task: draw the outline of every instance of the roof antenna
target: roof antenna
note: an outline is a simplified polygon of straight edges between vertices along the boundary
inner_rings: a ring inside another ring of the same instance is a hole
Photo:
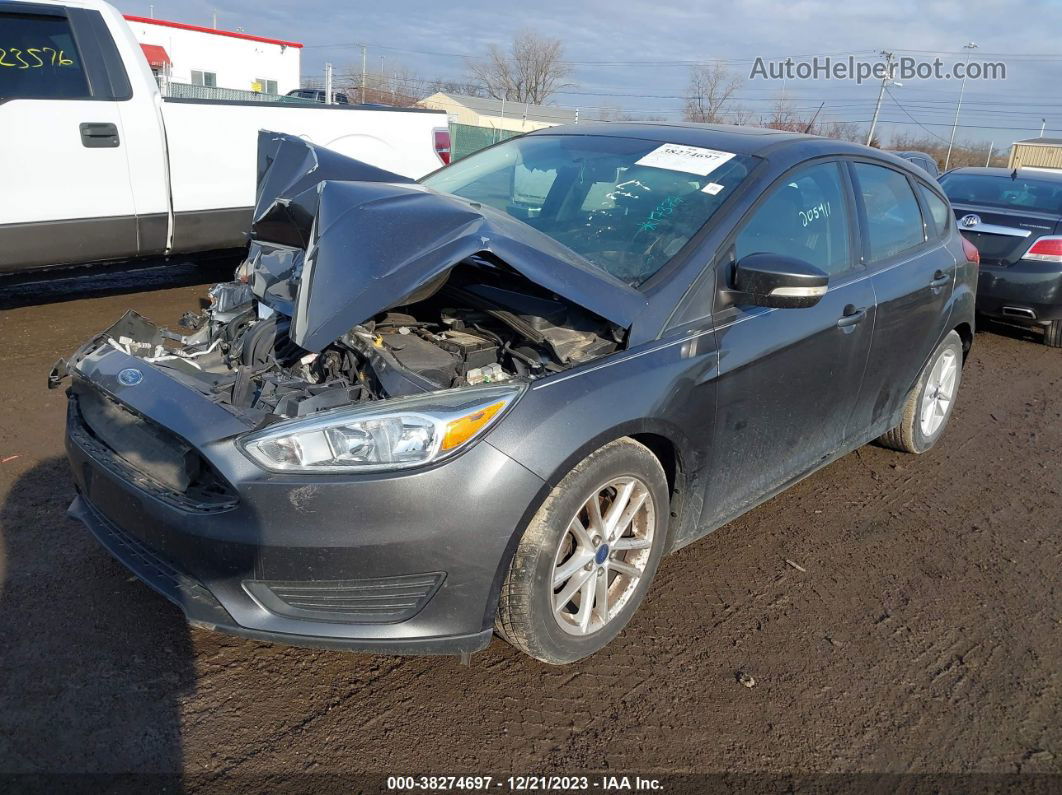
[[[1016,180],[1016,179],[1018,175],[1018,169],[1016,166],[1012,171],[1010,176],[1012,180]]]

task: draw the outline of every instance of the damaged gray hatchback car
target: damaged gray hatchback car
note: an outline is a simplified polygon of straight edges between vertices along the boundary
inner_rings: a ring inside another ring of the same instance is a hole
[[[939,439],[951,412],[972,333],[976,264],[956,231],[940,188],[904,161],[865,147],[807,136],[744,128],[616,124],[541,131],[483,150],[416,183],[284,135],[262,133],[249,253],[231,282],[212,287],[210,307],[168,331],[131,312],[56,366],[50,385],[70,377],[67,449],[79,495],[70,509],[116,557],[201,626],[286,643],[383,652],[469,654],[486,646],[495,632],[537,659],[561,664],[592,654],[617,635],[642,601],[662,556],[714,529],[839,456],[878,437],[894,448],[923,453]]]

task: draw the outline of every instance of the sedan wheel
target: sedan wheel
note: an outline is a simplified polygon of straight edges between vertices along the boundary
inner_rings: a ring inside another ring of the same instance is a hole
[[[879,438],[879,443],[897,450],[914,453],[922,453],[930,449],[941,436],[953,409],[962,375],[963,349],[962,340],[956,331],[950,331],[927,362],[917,382],[908,394],[903,406],[900,424]]]
[[[655,510],[650,490],[643,481],[635,477],[615,479],[594,492],[570,521],[556,553],[553,580],[553,596],[554,616],[563,630],[575,635],[586,635],[600,630],[619,614],[632,596],[648,562],[655,528]]]
[[[571,662],[600,650],[622,630],[644,597],[665,548],[669,515],[667,479],[660,462],[647,447],[627,437],[607,444],[579,463],[551,492],[522,535],[502,587],[495,627],[499,634],[515,646],[541,661],[556,664]]]
[[[954,398],[958,379],[960,356],[951,348],[943,351],[934,364],[923,394],[920,416],[921,430],[925,437],[932,437],[938,431],[950,412],[952,402]]]

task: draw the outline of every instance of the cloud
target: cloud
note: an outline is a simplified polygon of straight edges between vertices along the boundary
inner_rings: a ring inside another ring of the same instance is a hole
[[[530,28],[564,40],[579,92],[556,97],[558,104],[587,107],[608,105],[646,112],[676,112],[688,76],[685,65],[662,65],[658,62],[730,59],[734,70],[746,75],[754,57],[875,52],[885,49],[955,53],[970,39],[981,45],[974,56],[1006,61],[1019,35],[1000,20],[1035,17],[1037,24],[1021,26],[1021,53],[1056,53],[1055,36],[1062,25],[1062,2],[1031,0],[1020,4],[1004,0],[895,0],[891,3],[833,2],[826,0],[745,0],[739,3],[544,0],[523,5],[472,0],[454,0],[444,5],[417,0],[346,4],[316,0],[289,3],[272,0],[154,0],[155,16],[208,26],[216,9],[219,27],[241,27],[248,32],[298,40],[307,45],[302,54],[303,76],[317,76],[329,60],[340,69],[361,64],[357,42],[367,42],[373,68],[382,54],[388,64],[403,63],[423,78],[458,77],[465,73],[465,59],[439,53],[479,56],[490,43],[505,44],[518,29]],[[1062,56],[1034,61],[1015,54],[1008,64],[1007,82],[968,84],[970,103],[963,122],[984,127],[1039,127],[1039,119],[1047,112],[1050,127],[1062,129],[1062,102],[1044,103],[1040,97],[1053,97],[1062,73]],[[869,119],[878,86],[819,81],[814,83],[786,83],[787,94],[810,104],[826,99],[828,118]],[[892,91],[914,116],[939,133],[957,94],[957,83],[921,81]],[[782,86],[758,82],[741,91],[749,107],[763,109]],[[1024,137],[1024,131],[963,130],[959,137]],[[906,116],[893,106],[882,112],[887,129]],[[132,0],[122,10],[147,15],[148,2]],[[642,96],[591,96],[589,92]]]

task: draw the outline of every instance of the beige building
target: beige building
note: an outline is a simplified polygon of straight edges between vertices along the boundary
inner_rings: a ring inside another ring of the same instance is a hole
[[[577,110],[477,97],[450,94],[439,92],[416,103],[422,107],[446,111],[452,123],[521,133],[558,125],[578,123],[581,114]],[[591,121],[584,116],[582,120]]]
[[[1062,170],[1062,139],[1041,137],[1017,141],[1012,145],[1008,168],[1013,169],[1021,167],[1058,170]]]

